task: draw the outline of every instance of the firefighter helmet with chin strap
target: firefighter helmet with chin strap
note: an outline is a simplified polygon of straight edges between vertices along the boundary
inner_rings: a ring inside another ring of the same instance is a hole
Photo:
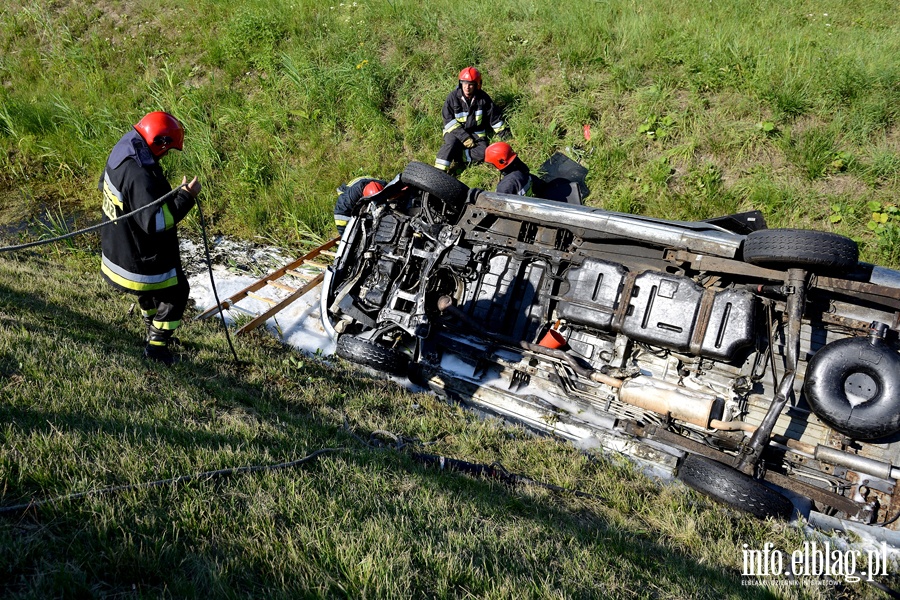
[[[474,82],[479,91],[482,87],[482,78],[480,72],[474,67],[470,66],[463,69],[459,74],[459,82]]]
[[[487,147],[485,151],[485,161],[495,166],[497,169],[502,170],[508,166],[518,156],[507,142],[495,142]]]
[[[376,194],[383,190],[384,186],[380,183],[376,181],[371,181],[364,187],[363,192],[363,197],[368,197]]]
[[[159,158],[172,148],[183,150],[184,129],[181,123],[169,113],[161,111],[155,111],[144,116],[134,127],[148,145],[154,157]]]

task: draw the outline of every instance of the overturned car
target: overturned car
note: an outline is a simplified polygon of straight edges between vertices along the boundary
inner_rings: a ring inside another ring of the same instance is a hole
[[[825,519],[895,528],[900,508],[900,370],[900,273],[860,262],[854,241],[828,232],[767,228],[761,214],[753,212],[702,222],[675,222],[474,189],[427,165],[413,162],[378,194],[361,203],[346,230],[322,294],[322,315],[342,357],[415,382],[485,412],[575,441],[625,453],[646,466],[669,473],[718,500],[760,516],[788,517],[796,510]]]

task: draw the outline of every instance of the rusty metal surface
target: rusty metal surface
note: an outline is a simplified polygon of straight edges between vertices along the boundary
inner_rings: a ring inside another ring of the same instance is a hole
[[[829,277],[815,276],[812,281],[812,285],[817,289],[835,292],[843,292],[852,294],[855,298],[864,298],[900,310],[900,290],[893,288],[869,283]]]
[[[851,517],[856,516],[859,510],[858,506],[850,500],[838,494],[788,477],[780,473],[769,470],[765,472],[764,480],[809,498],[814,501],[831,507]],[[641,427],[635,423],[625,423],[626,431],[639,437],[645,437],[663,442],[709,458],[727,465],[733,465],[734,457],[723,452],[718,451],[703,444],[683,437],[656,426]]]

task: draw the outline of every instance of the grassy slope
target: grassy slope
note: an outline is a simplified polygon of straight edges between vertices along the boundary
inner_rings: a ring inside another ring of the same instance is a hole
[[[295,469],[87,498],[0,520],[0,595],[7,598],[95,594],[207,596],[458,597],[747,597],[738,580],[743,542],[759,548],[767,540],[789,550],[800,546],[799,531],[776,523],[766,524],[724,510],[682,487],[661,488],[620,461],[590,461],[566,445],[478,419],[426,395],[413,395],[340,365],[300,359],[266,334],[239,341],[238,350],[246,364],[238,369],[230,362],[224,337],[213,322],[193,323],[182,331],[185,361],[168,371],[140,361],[140,318],[126,313],[131,299],[114,293],[95,275],[95,257],[77,252],[0,261],[0,503],[5,504],[108,486],[154,480],[213,469],[293,460],[325,446],[348,449]],[[426,469],[404,454],[365,448],[345,427],[364,438],[379,428],[435,444],[416,450],[503,465],[537,479],[599,495],[600,499],[581,499]]]
[[[897,206],[900,174],[900,40],[893,2],[774,1],[721,3],[614,0],[546,3],[505,0],[474,5],[446,0],[324,3],[295,0],[220,2],[101,2],[32,0],[21,7],[7,4],[0,14],[0,181],[17,190],[0,219],[8,222],[64,203],[71,214],[81,206],[96,214],[93,184],[111,143],[146,110],[166,108],[188,125],[187,152],[169,161],[172,174],[197,173],[204,179],[213,218],[222,231],[293,244],[309,231],[328,235],[334,186],[358,174],[393,175],[411,158],[431,162],[440,141],[439,108],[460,67],[476,63],[484,72],[486,89],[507,108],[519,153],[535,167],[558,149],[572,147],[590,169],[591,204],[614,209],[681,218],[703,218],[741,209],[762,208],[772,225],[829,228],[861,240],[865,258],[897,266],[900,214],[880,210],[889,220],[878,234],[867,230],[871,207]],[[463,177],[469,184],[491,187],[497,175],[487,166],[467,170]],[[591,125],[591,141],[584,141],[583,125]]]
[[[167,160],[172,177],[197,172],[205,180],[205,201],[219,231],[289,244],[330,232],[333,187],[357,174],[395,174],[410,158],[430,162],[439,143],[439,107],[459,68],[474,62],[484,71],[488,91],[506,105],[519,152],[534,166],[559,147],[574,146],[590,169],[591,204],[682,219],[704,217],[740,208],[762,208],[773,224],[833,228],[861,239],[866,258],[898,264],[892,227],[880,234],[867,232],[868,202],[897,203],[900,156],[897,124],[899,55],[893,3],[771,2],[724,4],[568,0],[558,4],[499,1],[475,6],[436,0],[429,3],[195,2],[34,1],[0,7],[0,227],[51,212],[84,224],[97,220],[95,181],[110,146],[147,109],[173,110],[189,127],[186,151]],[[222,467],[287,460],[328,445],[355,449],[301,469],[73,502],[20,519],[0,521],[0,591],[9,597],[115,594],[197,596],[319,595],[361,597],[744,597],[756,591],[738,587],[741,543],[797,548],[797,532],[724,512],[684,489],[660,489],[622,464],[589,462],[566,446],[479,421],[426,396],[413,396],[349,370],[298,358],[264,335],[238,346],[247,367],[230,366],[224,339],[211,322],[184,328],[187,363],[167,371],[141,364],[138,318],[124,316],[129,302],[98,283],[90,238],[78,252],[0,258],[0,477],[3,503]],[[472,460],[501,462],[532,477],[597,493],[604,501],[576,500],[425,470],[406,456],[367,450],[340,428],[345,417],[360,434],[381,428],[439,443],[430,450]],[[469,185],[492,186],[497,176],[485,166],[462,174]],[[593,129],[590,143],[581,136],[584,123]]]

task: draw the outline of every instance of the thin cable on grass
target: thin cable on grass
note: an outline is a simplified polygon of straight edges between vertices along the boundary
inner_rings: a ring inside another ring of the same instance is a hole
[[[161,204],[180,190],[187,189],[186,185],[182,184],[147,205],[111,220],[99,223],[86,228],[55,237],[19,245],[4,247],[0,248],[0,253],[16,251],[61,241],[82,234],[90,232],[131,217],[143,211]],[[222,305],[219,299],[213,273],[212,265],[203,213],[199,200],[195,200],[200,218],[201,229],[207,268],[209,273],[212,291],[219,310],[219,315],[225,332],[226,338],[236,364],[240,362],[230,336]]]
[[[150,208],[155,207],[174,195],[179,190],[184,186],[179,186],[169,192],[156,200],[144,206],[126,214],[120,216],[113,220],[99,223],[79,230],[55,237],[18,245],[4,247],[0,247],[0,253],[17,251],[29,248],[57,242],[79,235],[93,231],[114,223],[121,219],[126,219]]]
[[[438,466],[440,470],[454,471],[474,476],[498,480],[510,485],[528,485],[545,489],[560,494],[571,494],[579,498],[599,500],[606,500],[601,496],[575,489],[571,489],[536,480],[521,474],[511,472],[498,462],[489,464],[469,462],[440,455],[415,452],[410,452],[409,456],[418,462],[426,466]],[[370,433],[369,440],[364,439],[356,434],[351,430],[345,416],[343,429],[352,437],[367,447],[373,449],[387,449],[401,452],[411,445],[425,445],[418,439],[401,436],[386,430],[375,430]],[[383,438],[393,440],[392,444],[384,443]]]
[[[6,514],[23,512],[31,509],[94,496],[102,496],[129,491],[154,488],[169,485],[178,485],[198,480],[208,481],[220,478],[249,473],[278,470],[300,466],[324,454],[342,452],[346,448],[324,448],[315,451],[302,458],[292,461],[269,465],[257,465],[229,468],[147,482],[128,484],[69,494],[47,499],[37,500],[22,504],[4,507],[0,507],[0,514]]]

